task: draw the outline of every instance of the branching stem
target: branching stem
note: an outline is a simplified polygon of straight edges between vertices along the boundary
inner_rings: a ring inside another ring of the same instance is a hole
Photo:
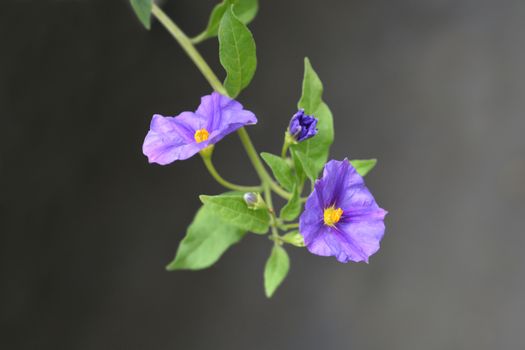
[[[250,192],[264,192],[265,200],[272,211],[272,237],[278,238],[277,225],[277,220],[273,212],[273,208],[271,196],[271,191],[286,199],[290,199],[292,195],[277,184],[272,178],[264,166],[245,128],[240,128],[237,132],[240,139],[250,160],[262,183],[262,186],[242,186],[231,183],[224,179],[219,175],[212,162],[210,157],[203,157],[204,163],[210,173],[218,183],[229,189]],[[195,39],[192,41],[157,5],[153,4],[152,13],[173,37],[191,59],[214,90],[224,95],[228,95],[226,90],[223,85],[201,55],[193,45],[200,40]]]
[[[261,192],[262,188],[261,186],[243,186],[232,183],[226,180],[219,174],[214,165],[210,156],[202,156],[203,161],[207,169],[214,179],[220,184],[224,187],[235,191],[248,192]]]

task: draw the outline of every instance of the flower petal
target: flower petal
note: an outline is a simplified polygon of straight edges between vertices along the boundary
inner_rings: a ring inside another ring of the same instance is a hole
[[[363,184],[364,182],[362,178],[350,164],[346,159],[342,161],[331,160],[326,164],[323,172],[323,176],[316,184],[316,186],[321,192],[325,208],[334,205],[341,208],[340,200],[351,187],[355,185]]]
[[[337,229],[341,235],[343,243],[343,247],[350,260],[357,262],[362,261],[368,262],[368,258],[379,250],[380,246],[380,242],[384,235],[385,230],[384,217],[387,212],[380,208],[371,212],[368,216],[356,221],[344,222],[337,225]]]
[[[323,221],[323,214],[322,210],[317,201],[317,197],[310,196],[306,204],[305,209],[303,213],[300,218],[300,224],[299,222],[300,229],[299,231],[304,238],[306,246],[310,245],[321,234],[320,230],[325,228]]]
[[[206,128],[210,133],[209,142],[213,144],[219,141],[228,134],[240,128],[245,125],[256,124],[257,120],[254,114],[250,111],[243,109],[242,104],[226,96],[214,92],[201,98],[201,103],[196,112],[200,116],[207,120],[207,124]]]
[[[181,160],[186,159],[192,156],[203,148],[207,146],[207,142],[197,144],[193,138],[195,126],[199,119],[195,118],[193,121],[194,114],[190,112],[184,112],[176,118],[170,117],[166,117],[157,114],[153,116],[150,126],[150,130],[146,136],[143,146],[143,152],[148,158],[149,162],[164,165],[171,163],[176,160]]]
[[[331,256],[335,255],[333,250],[331,246],[326,242],[325,237],[329,234],[323,226],[316,234],[313,239],[309,240],[307,245],[305,237],[305,244],[308,250],[313,254],[321,256]]]
[[[325,243],[332,249],[332,255],[336,257],[339,262],[346,263],[350,261],[358,262],[363,261],[367,261],[367,257],[364,251],[360,247],[350,240],[340,231],[335,227],[330,230],[330,233],[324,236]]]

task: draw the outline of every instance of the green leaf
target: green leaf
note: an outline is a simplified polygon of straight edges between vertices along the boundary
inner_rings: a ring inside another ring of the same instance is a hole
[[[131,5],[135,13],[145,28],[149,30],[151,26],[151,15],[152,7],[153,3],[152,0],[130,0]]]
[[[250,31],[234,14],[231,6],[224,14],[220,23],[219,32],[219,55],[220,61],[227,74],[224,85],[230,97],[235,98],[251,81],[255,72],[257,63],[255,42]]]
[[[216,216],[210,208],[203,206],[197,213],[192,223],[188,228],[186,235],[179,245],[175,258],[167,267],[168,271],[186,269],[194,270],[206,268],[214,264],[229,247],[241,240],[246,232],[222,221]]]
[[[303,168],[302,164],[296,151],[292,148],[289,150],[291,151],[292,159],[294,166],[296,178],[296,184],[297,182],[299,188],[303,188],[302,187],[306,178],[306,175]]]
[[[244,201],[242,195],[227,193],[216,196],[209,196],[203,195],[199,196],[200,200],[212,211],[221,218],[221,220],[238,228],[255,233],[262,234],[266,233],[268,231],[270,222],[270,215],[266,209],[255,210],[249,209],[247,205]]]
[[[203,32],[193,39],[196,42],[200,42],[208,38],[215,37],[218,33],[220,22],[224,14],[233,1],[230,0],[225,0],[219,4],[217,4],[211,12],[207,27]]]
[[[312,66],[307,56],[304,60],[304,72],[302,88],[302,95],[298,103],[298,108],[304,108],[306,114],[310,114],[314,113],[322,102],[323,85],[320,79],[315,71]]]
[[[377,163],[377,159],[375,159],[359,160],[355,159],[350,161],[351,164],[356,170],[360,175],[364,177],[366,175],[374,168]]]
[[[297,188],[297,185],[295,185],[292,192],[292,196],[284,207],[280,210],[280,216],[283,220],[287,221],[291,221],[297,218],[300,213],[302,208],[302,204],[300,200],[300,194]]]
[[[304,238],[299,232],[300,231],[293,231],[288,233],[281,237],[282,241],[295,246],[298,247],[305,247]]]
[[[318,76],[312,67],[308,58],[305,58],[305,69],[303,81],[302,95],[297,107],[304,109],[306,114],[312,115],[318,119],[318,132],[316,136],[292,146],[293,149],[301,153],[300,159],[303,166],[307,163],[310,169],[305,169],[309,177],[315,179],[328,159],[330,146],[333,142],[334,138],[333,118],[330,109],[322,100],[323,86]]]
[[[291,191],[293,188],[295,180],[294,179],[294,175],[292,169],[285,160],[278,156],[268,153],[264,152],[260,155],[266,163],[271,169],[275,177],[278,181],[286,190]]]
[[[238,0],[234,2],[234,7],[233,9],[235,14],[240,21],[245,24],[249,23],[254,19],[257,14],[259,6],[258,5],[258,0]]]
[[[298,150],[294,153],[296,157],[299,161],[302,169],[308,178],[313,182],[317,177],[318,172],[315,164],[312,159],[302,152]]]
[[[279,245],[275,244],[273,248],[270,256],[265,266],[264,276],[265,292],[267,297],[270,298],[274,293],[277,288],[282,282],[286,276],[288,272],[289,268],[289,259],[287,254],[285,250]]]
[[[206,29],[192,40],[195,44],[218,35],[219,25],[224,14],[229,7],[233,5],[233,10],[238,19],[243,23],[246,24],[250,23],[255,17],[258,11],[258,0],[225,0],[215,6],[211,13]]]

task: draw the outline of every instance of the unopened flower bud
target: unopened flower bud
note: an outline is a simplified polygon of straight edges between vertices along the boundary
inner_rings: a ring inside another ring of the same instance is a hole
[[[255,192],[248,192],[244,194],[243,198],[248,207],[248,208],[256,210],[257,209],[261,209],[266,208],[266,204],[260,194]]]
[[[288,233],[281,237],[282,241],[283,241],[289,244],[299,247],[304,247],[305,245],[303,236],[297,231],[293,231],[293,232]]]
[[[288,130],[289,133],[293,138],[296,142],[301,142],[316,135],[318,131],[316,127],[319,120],[312,115],[307,115],[304,113],[304,109],[301,109],[291,118]]]

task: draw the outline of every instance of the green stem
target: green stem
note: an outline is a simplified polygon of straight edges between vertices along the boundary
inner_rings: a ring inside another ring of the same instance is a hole
[[[152,13],[162,24],[180,45],[195,64],[212,87],[216,91],[226,96],[227,93],[222,84],[209,66],[200,54],[195,48],[191,41],[179,27],[160,9],[157,5],[153,4]]]
[[[286,141],[284,144],[283,142],[283,145],[281,153],[281,158],[285,159],[286,157],[287,151],[289,147],[289,145]]]
[[[279,227],[283,230],[287,230],[295,228],[298,228],[299,227],[299,223],[294,223],[290,224],[284,224]]]
[[[296,143],[296,142],[294,138],[289,132],[288,129],[285,133],[285,135],[282,149],[281,153],[281,157],[284,159],[286,158],[286,155],[289,148],[292,144]]]
[[[207,35],[206,31],[203,31],[203,32],[196,36],[190,39],[191,43],[195,45],[200,43],[206,39]]]
[[[269,176],[260,159],[257,152],[254,147],[245,128],[240,128],[237,132],[240,139],[243,145],[252,164],[258,175],[263,182],[268,182]]]
[[[275,183],[264,167],[259,157],[257,152],[254,147],[244,127],[238,130],[238,134],[250,160],[257,173],[260,178],[264,183],[268,183],[271,189],[275,192],[282,197],[286,199],[290,199],[292,195],[283,189]]]
[[[234,184],[226,180],[220,176],[215,167],[212,161],[211,157],[201,155],[204,163],[207,169],[212,176],[218,183],[227,188],[232,190],[244,192],[260,192],[263,188],[260,186],[243,186]]]
[[[271,195],[271,191],[268,185],[266,184],[267,185],[263,185],[264,195],[264,199],[270,212],[272,218],[275,218],[275,214],[273,206],[272,196]]]
[[[264,198],[270,213],[271,232],[272,234],[271,238],[274,242],[277,245],[279,241],[280,243],[280,238],[277,227],[278,221],[276,217],[273,205],[272,200],[271,190],[268,183],[264,183],[263,185],[264,189]]]

